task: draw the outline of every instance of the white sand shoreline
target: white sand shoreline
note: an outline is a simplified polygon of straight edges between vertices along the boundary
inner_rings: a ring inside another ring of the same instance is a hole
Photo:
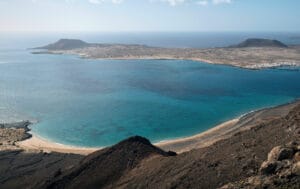
[[[233,126],[240,120],[240,117],[238,117],[215,126],[203,132],[198,133],[198,134],[187,137],[177,138],[179,139],[164,140],[153,144],[165,150],[170,150],[175,151],[178,153],[182,153],[193,149],[205,147],[210,145],[219,140],[224,138],[222,136],[235,129],[237,129]]]
[[[223,128],[229,125],[234,124],[239,120],[239,118],[235,118],[228,121],[226,121],[213,127],[209,129],[194,135],[183,137],[182,137],[171,139],[164,140],[154,143],[155,145],[160,146],[158,145],[170,144],[183,141],[187,141],[188,140],[197,138],[201,136],[215,131],[221,128]]]
[[[32,137],[23,141],[17,142],[16,146],[17,145],[23,149],[27,151],[36,151],[51,152],[70,153],[85,155],[87,155],[95,151],[102,149],[104,148],[98,147],[100,148],[85,147],[80,147],[62,144],[50,141],[39,136],[35,134],[31,133],[32,135]]]
[[[239,116],[233,119],[226,121],[200,133],[186,137],[182,137],[168,140],[162,140],[153,144],[167,151],[170,150],[174,151],[178,153],[182,153],[193,149],[206,147],[220,140],[230,137],[234,133],[247,128],[240,128],[239,121],[248,115],[265,110],[278,107],[284,106],[288,106],[294,102],[298,102],[298,99],[294,100],[294,101],[284,104],[276,106],[255,110],[250,111]],[[18,142],[15,144],[26,151],[39,151],[50,152],[71,153],[76,154],[87,155],[95,151],[105,148],[106,147],[81,147],[62,144],[51,141],[41,137],[34,133],[29,132],[32,136],[32,137],[23,141]]]
[[[34,133],[29,133],[33,135],[32,136],[32,137],[23,141],[18,142],[15,144],[26,151],[37,151],[50,152],[71,153],[85,155],[87,155],[95,151],[102,149],[106,147],[81,147],[62,144],[51,141],[41,137]],[[206,137],[209,135],[213,135],[215,131],[216,132],[217,132],[222,129],[229,129],[229,127],[233,125],[238,121],[240,117],[238,117],[215,126],[208,130],[188,137],[176,138],[178,139],[163,140],[155,143],[153,144],[164,149],[168,146],[177,145],[177,144],[189,142],[190,140],[194,140],[199,138]],[[176,151],[179,153],[183,152],[188,150],[181,149],[183,150]]]

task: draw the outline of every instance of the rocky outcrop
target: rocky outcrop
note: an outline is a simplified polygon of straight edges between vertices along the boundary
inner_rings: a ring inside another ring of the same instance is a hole
[[[22,128],[26,130],[26,131],[30,131],[29,130],[28,126],[32,123],[29,121],[20,121],[22,122],[8,123],[0,123],[0,127],[1,129],[6,128]]]
[[[283,146],[279,146],[275,147],[270,151],[268,155],[268,159],[261,164],[258,175],[250,177],[244,180],[234,183],[230,183],[220,188],[223,189],[228,189],[251,188],[300,188],[300,144],[297,142],[291,142],[290,144]]]
[[[0,150],[4,150],[14,148],[12,149],[16,149],[19,147],[15,146],[15,144],[16,142],[24,140],[31,137],[31,134],[28,133],[29,129],[28,127],[31,123],[28,121],[21,121],[23,122],[9,123],[0,123]]]

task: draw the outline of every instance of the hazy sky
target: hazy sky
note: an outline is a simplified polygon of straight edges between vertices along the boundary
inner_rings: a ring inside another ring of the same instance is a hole
[[[16,31],[20,30],[49,31],[68,31],[72,30],[79,31],[181,31],[300,31],[300,0],[0,0],[0,31]]]

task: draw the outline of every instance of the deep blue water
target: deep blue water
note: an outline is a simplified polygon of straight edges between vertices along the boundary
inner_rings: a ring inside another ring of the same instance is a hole
[[[290,45],[295,44],[300,44],[300,32],[121,32],[123,33],[117,32],[92,32],[80,33],[76,32],[70,33],[52,33],[30,32],[24,33],[16,32],[2,33],[0,31],[0,49],[10,49],[21,48],[25,49],[31,47],[41,46],[56,41],[61,38],[72,38],[81,39],[93,43],[110,43],[133,44],[143,44],[151,46],[168,47],[177,47],[181,48],[188,47],[206,48],[211,47],[223,47],[239,43],[248,38],[263,38],[276,39]]]
[[[290,69],[247,70],[228,66],[217,65],[181,60],[89,60],[67,55],[34,55],[19,47],[10,48],[3,45],[0,52],[0,118],[2,122],[6,122],[27,119],[39,121],[31,127],[33,132],[43,137],[60,143],[81,146],[106,146],[132,135],[140,135],[150,138],[153,142],[162,140],[192,135],[208,129],[217,124],[253,110],[285,103],[300,97],[300,68]]]

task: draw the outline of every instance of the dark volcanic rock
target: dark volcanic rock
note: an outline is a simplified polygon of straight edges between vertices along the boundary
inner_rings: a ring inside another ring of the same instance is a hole
[[[29,121],[20,121],[22,122],[8,123],[0,123],[0,128],[17,128],[15,129],[21,128],[26,129],[24,130],[29,131],[28,126],[32,123]]]
[[[165,157],[169,156],[169,154],[151,144],[150,141],[143,137],[135,136],[121,142],[109,148],[99,151],[93,153],[84,158],[82,162],[68,174],[61,177],[62,178],[50,184],[46,187],[51,188],[102,188],[106,186],[113,186],[116,180],[118,180],[121,176],[126,175],[126,171],[132,169],[138,165],[142,160],[151,156],[156,155]],[[170,155],[174,155],[173,153]]]
[[[262,174],[267,174],[265,175],[269,174],[273,174],[275,171],[277,167],[277,162],[263,162],[261,166],[260,171]]]
[[[288,46],[281,42],[277,40],[263,39],[255,38],[252,38],[248,39],[239,44],[231,46],[229,47],[238,48],[255,47],[276,47],[287,48]]]
[[[62,173],[71,168],[79,162],[83,157],[79,155],[70,154],[54,153],[42,153],[44,152],[36,153],[37,152],[32,153],[24,152],[21,150],[10,150],[8,151],[0,151],[0,188],[3,189],[28,188],[40,188],[50,179],[57,177],[61,173]]]
[[[291,158],[293,155],[294,150],[293,149],[279,146],[278,146],[274,148],[273,148],[271,152],[269,153],[268,157],[268,161],[280,161],[282,160]]]

